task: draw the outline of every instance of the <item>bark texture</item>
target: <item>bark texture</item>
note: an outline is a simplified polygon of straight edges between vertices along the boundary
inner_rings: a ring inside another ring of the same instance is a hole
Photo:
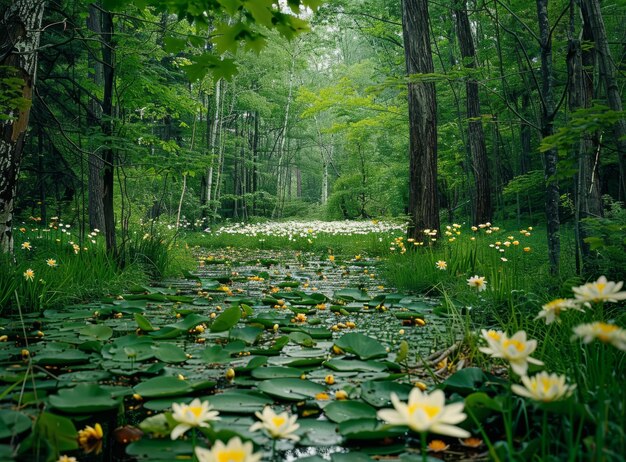
[[[29,104],[32,100],[33,90],[36,80],[37,58],[45,1],[33,0],[15,0],[0,11],[0,65],[13,77],[17,77],[23,80],[22,96]],[[30,104],[17,108],[1,108],[9,111],[10,119],[0,122],[0,252],[9,253],[13,251],[13,214],[14,202],[17,192],[17,181],[23,154],[30,113]]]

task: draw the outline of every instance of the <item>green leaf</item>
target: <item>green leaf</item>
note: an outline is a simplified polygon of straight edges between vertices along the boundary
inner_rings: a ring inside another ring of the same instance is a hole
[[[154,352],[154,356],[161,361],[168,363],[179,363],[184,362],[188,359],[184,351],[179,347],[173,344],[169,343],[160,343],[159,345],[151,347]]]
[[[363,360],[385,357],[387,356],[386,348],[378,341],[364,334],[351,332],[345,334],[335,342],[335,345],[348,353],[354,354]]]
[[[302,375],[302,371],[299,369],[291,367],[275,366],[270,366],[266,367],[260,367],[256,368],[251,371],[251,376],[256,379],[260,379],[291,378],[298,378]]]
[[[23,413],[12,410],[4,409],[0,411],[0,441],[20,434],[32,428],[32,421]]]
[[[255,344],[258,340],[263,331],[262,328],[250,326],[248,326],[241,328],[234,328],[230,330],[229,339],[241,340],[250,345]]]
[[[372,361],[348,360],[335,358],[324,362],[324,366],[338,372],[381,372],[386,370],[387,366],[380,362]]]
[[[219,345],[214,345],[207,348],[202,352],[200,356],[202,360],[210,364],[221,364],[229,362],[231,360],[230,353],[226,351]]]
[[[350,301],[367,302],[372,298],[364,291],[359,289],[350,288],[344,289],[334,292],[334,298],[341,300]]]
[[[81,414],[92,413],[114,409],[120,405],[119,401],[111,397],[111,393],[105,390],[96,384],[81,383],[72,388],[59,390],[58,394],[49,396],[49,401],[51,406],[63,412],[75,414]]]
[[[465,395],[472,393],[482,388],[483,385],[488,378],[482,370],[482,369],[475,367],[467,367],[469,368],[464,368],[456,372],[445,380],[443,383],[443,389],[447,391],[459,393]]]
[[[306,347],[315,347],[316,343],[311,336],[303,332],[294,331],[296,332],[290,332],[289,337],[291,341],[299,345]]]
[[[35,427],[37,434],[51,444],[55,448],[57,452],[63,452],[78,449],[77,432],[73,422],[68,418],[52,414],[44,411],[37,420]]]
[[[186,46],[186,40],[179,38],[170,36],[166,36],[163,40],[164,45],[164,49],[166,52],[176,54],[184,50]]]
[[[247,414],[251,414],[257,411],[261,411],[265,406],[272,403],[272,399],[258,392],[246,390],[234,390],[211,396],[208,399],[215,409],[222,413]]]
[[[383,407],[387,407],[391,404],[390,399],[391,393],[395,393],[401,401],[406,401],[412,388],[410,385],[397,383],[392,381],[376,381],[372,380],[361,383],[361,399],[375,407],[379,408]]]
[[[327,391],[325,387],[321,385],[308,380],[304,380],[295,378],[283,378],[277,379],[265,380],[258,385],[258,389],[263,392],[280,400],[293,401],[299,401],[314,398],[316,394]]]
[[[172,396],[181,396],[189,393],[193,390],[191,386],[187,381],[172,377],[155,377],[139,384],[134,387],[134,392],[146,398],[156,398]]]
[[[358,401],[333,401],[324,407],[324,413],[329,420],[339,423],[347,420],[356,419],[375,419],[377,412],[375,408],[365,403]]]
[[[214,320],[210,327],[211,332],[222,332],[226,331],[230,329],[238,323],[241,317],[241,309],[237,306],[232,306],[228,308]]]
[[[81,364],[89,362],[91,356],[79,350],[66,350],[61,352],[55,351],[44,352],[32,359],[36,364],[44,366],[67,366]]]
[[[134,318],[138,325],[139,329],[140,329],[145,332],[150,332],[155,331],[155,328],[145,316],[139,313],[135,313]]]
[[[91,324],[79,330],[79,335],[97,340],[103,341],[107,340],[112,337],[113,333],[113,329],[108,326],[100,324]]]

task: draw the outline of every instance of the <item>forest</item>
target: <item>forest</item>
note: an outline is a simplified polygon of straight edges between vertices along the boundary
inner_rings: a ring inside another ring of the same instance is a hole
[[[0,460],[49,462],[175,460],[255,462],[260,460],[349,461],[518,460],[623,461],[626,450],[625,422],[626,280],[626,0],[0,0]]]

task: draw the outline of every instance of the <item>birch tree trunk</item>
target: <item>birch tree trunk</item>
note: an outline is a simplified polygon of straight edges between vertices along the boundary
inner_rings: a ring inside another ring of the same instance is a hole
[[[410,238],[423,239],[423,229],[439,230],[440,226],[437,184],[437,137],[436,116],[437,112],[435,83],[426,81],[417,81],[413,78],[408,84],[409,129],[410,136],[409,151],[409,213],[411,217],[408,233]],[[433,73],[434,69],[430,41],[428,5],[427,0],[404,0],[402,4],[402,23],[407,73],[411,76],[415,74]]]
[[[11,116],[8,120],[0,121],[0,252],[13,253],[13,215],[14,203],[17,193],[17,184],[28,125],[33,92],[36,80],[38,50],[45,4],[45,0],[13,0],[0,13],[0,65],[3,73],[9,73],[11,77],[19,77],[23,82],[21,96],[28,104],[12,107],[0,108],[4,112]]]
[[[217,153],[216,145],[217,135],[220,124],[220,114],[221,106],[220,102],[222,85],[221,84],[222,80],[220,78],[215,85],[215,112],[211,128],[210,141],[209,146],[211,159],[209,168],[208,168],[206,176],[206,188],[205,186],[206,196],[205,200],[209,207],[212,199],[212,195],[214,171],[214,167],[216,163],[216,151]]]

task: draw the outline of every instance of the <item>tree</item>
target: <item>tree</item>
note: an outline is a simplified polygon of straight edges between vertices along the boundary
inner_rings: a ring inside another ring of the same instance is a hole
[[[24,150],[24,147],[30,112],[30,105],[36,80],[37,60],[37,49],[39,45],[45,2],[44,0],[16,0],[7,4],[3,0],[0,12],[0,68],[3,77],[19,79],[21,88],[19,103],[9,104],[9,108],[3,108],[0,120],[0,210],[0,252],[9,253],[13,251],[13,238],[12,227],[14,203],[17,192],[17,181]]]
[[[406,69],[409,76],[408,91],[409,131],[409,212],[411,219],[408,236],[421,240],[424,229],[439,230],[440,226],[437,181],[437,112],[435,83],[422,74],[432,74],[434,70],[430,42],[428,0],[403,0],[402,5],[402,18],[406,65]]]

